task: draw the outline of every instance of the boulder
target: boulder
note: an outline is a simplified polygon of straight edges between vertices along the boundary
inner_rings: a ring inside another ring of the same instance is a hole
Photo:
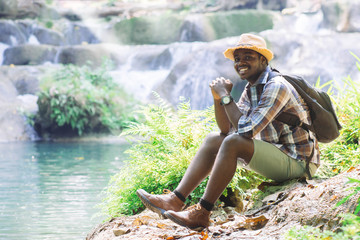
[[[349,7],[348,30],[347,28],[348,32],[359,32],[360,30],[360,1],[352,1]]]
[[[180,15],[176,13],[172,14],[162,14],[158,16],[134,17],[134,18],[122,20],[114,25],[114,31],[119,41],[124,44],[166,44],[179,41],[211,41],[231,36],[236,36],[246,32],[259,32],[273,27],[274,13],[269,11],[253,10],[242,10],[240,11],[214,12],[213,13],[199,14]]]
[[[205,8],[207,7],[207,11],[226,11],[238,9],[256,9],[259,2],[259,0],[247,0],[243,1],[233,0],[219,0],[221,1],[217,1],[217,3],[215,6],[205,6]]]
[[[19,103],[17,99],[17,90],[13,84],[4,74],[0,73],[0,142],[4,142],[20,140],[26,140],[29,138],[26,134],[25,123],[24,118],[18,111],[19,107]]]
[[[44,73],[46,67],[19,66],[13,67],[4,66],[0,67],[0,72],[1,72],[10,80],[17,91],[17,94],[22,95],[35,95],[39,90],[39,86],[40,78]]]
[[[19,114],[17,110],[13,110],[18,108],[18,104],[16,102],[12,103],[8,102],[1,102],[0,105],[0,142],[22,141],[31,140],[29,136],[26,132],[26,128],[25,117]]]
[[[144,71],[149,70],[168,69],[171,65],[172,60],[172,56],[167,46],[155,46],[153,47],[149,45],[147,46],[136,46],[136,48],[141,48],[141,50],[139,49],[133,49],[136,53],[131,57],[130,61],[130,65],[132,70]]]
[[[14,22],[21,32],[22,34],[26,36],[26,41],[28,41],[30,36],[32,35],[33,29],[36,25],[37,27],[37,22],[35,20],[31,19],[17,19],[19,20],[15,20]]]
[[[0,18],[11,18],[17,15],[18,10],[17,5],[17,0],[0,0]]]
[[[360,31],[360,1],[352,1],[348,0],[344,1],[340,0],[333,0],[327,1],[322,3],[321,8],[324,16],[323,27],[326,28],[341,32],[356,32]]]
[[[260,9],[264,10],[280,11],[288,7],[293,7],[294,4],[299,4],[298,2],[302,2],[301,4],[303,4],[304,0],[301,1],[297,0],[245,0],[241,1],[235,0],[218,0],[220,1],[216,1],[216,4],[212,6],[205,6],[206,11],[226,11],[244,9]],[[313,1],[311,0],[305,0],[308,1]]]
[[[72,22],[66,22],[60,31],[63,33],[66,43],[66,44],[71,45],[77,45],[85,43],[93,44],[101,42],[99,40],[91,30],[87,27],[80,23]]]
[[[212,38],[215,35],[209,23],[205,17],[204,18],[202,14],[191,14],[185,18],[180,30],[180,37],[179,41],[187,42],[202,41],[207,41]]]
[[[269,46],[273,51],[275,55],[274,60],[270,62],[272,66],[283,72],[296,74],[304,76],[309,82],[314,84],[320,76],[321,84],[333,80],[341,85],[342,79],[348,75],[355,79],[360,78],[360,73],[356,66],[356,60],[349,52],[360,54],[360,46],[357,44],[360,37],[360,33],[353,33],[339,34],[331,33],[320,35],[306,35],[298,33],[290,33],[283,31],[266,31],[261,34],[269,41]]]
[[[9,45],[15,46],[21,44],[28,43],[31,37],[35,38],[37,44],[41,44],[58,46],[65,45],[77,45],[85,43],[93,44],[99,42],[98,38],[94,35],[89,28],[80,23],[74,23],[67,20],[60,20],[55,22],[53,28],[48,28],[44,27],[38,22],[34,20],[30,19],[21,19],[16,21],[10,20],[0,20],[0,31],[7,33],[1,36],[0,37],[0,42],[3,42]]]
[[[18,94],[18,93],[14,85],[9,79],[8,77],[1,72],[0,73],[0,102],[13,102]]]
[[[72,64],[80,66],[88,64],[95,67],[100,66],[105,58],[115,60],[110,50],[100,44],[92,45],[88,45],[84,44],[86,45],[70,46],[61,47],[57,56],[56,63],[67,64]]]
[[[82,17],[78,15],[78,14],[71,10],[67,10],[60,12],[61,16],[71,21],[81,21],[82,19]]]
[[[180,34],[180,30],[183,22],[184,16],[177,14],[163,14],[159,16],[153,16],[135,17],[130,19],[126,19],[119,22],[114,25],[114,30],[117,37],[120,42],[124,44],[167,44],[172,42],[176,42],[179,38]]]
[[[289,1],[279,0],[260,0],[257,6],[259,8],[269,10],[280,11],[289,6],[287,6],[287,5]]]
[[[20,19],[21,18],[30,18],[35,19],[33,18],[50,19],[59,19],[61,16],[56,10],[46,5],[45,1],[43,0],[31,0],[33,1],[25,0],[17,0],[17,13],[16,18]]]
[[[38,45],[29,44],[7,48],[4,52],[3,64],[6,65],[14,64],[15,65],[38,65],[42,64],[46,62],[54,62],[55,57],[57,52],[57,48],[49,45]]]
[[[243,33],[250,32],[259,32],[263,31],[267,29],[272,29],[274,22],[274,13],[270,11],[254,10],[243,10],[239,11],[233,11],[214,13],[205,14],[215,35],[214,35],[213,39],[208,40],[214,40],[232,36],[237,36]]]
[[[24,32],[22,28],[17,25],[14,21],[10,20],[0,20],[0,33],[1,31],[0,38],[0,42],[11,46],[15,46],[23,44],[27,42],[27,36]]]
[[[37,39],[40,44],[51,45],[60,46],[65,44],[65,39],[63,34],[57,31],[37,26],[38,27],[34,27],[33,32],[33,34]]]

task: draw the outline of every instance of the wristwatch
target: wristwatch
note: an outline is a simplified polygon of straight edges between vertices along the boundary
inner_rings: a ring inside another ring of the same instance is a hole
[[[222,96],[220,103],[220,105],[226,105],[230,104],[233,100],[232,96],[228,95],[223,97]]]

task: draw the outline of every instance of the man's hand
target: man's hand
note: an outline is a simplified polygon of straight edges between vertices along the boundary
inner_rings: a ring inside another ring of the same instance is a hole
[[[217,78],[210,83],[209,86],[211,89],[212,94],[214,98],[215,99],[219,100],[222,97],[230,94],[231,91],[233,86],[232,82],[228,79],[226,79],[222,77],[218,78]]]

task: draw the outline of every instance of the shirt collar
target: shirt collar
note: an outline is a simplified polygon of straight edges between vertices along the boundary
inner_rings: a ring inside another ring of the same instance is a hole
[[[269,66],[266,67],[266,68],[261,74],[258,79],[253,86],[261,84],[266,84],[269,74],[271,70]]]

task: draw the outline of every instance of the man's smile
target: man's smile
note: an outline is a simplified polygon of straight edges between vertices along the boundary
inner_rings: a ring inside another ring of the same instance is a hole
[[[246,67],[243,68],[240,68],[240,71],[238,72],[243,73],[249,69]]]
[[[237,67],[239,68],[237,69],[239,73],[239,74],[243,74],[250,68],[247,66],[239,66],[241,67]]]

